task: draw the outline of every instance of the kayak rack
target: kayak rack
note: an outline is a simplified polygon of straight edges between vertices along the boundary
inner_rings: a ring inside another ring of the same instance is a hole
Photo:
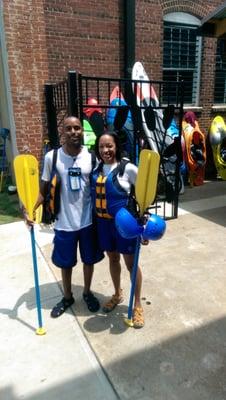
[[[165,219],[173,219],[178,217],[178,200],[181,189],[180,168],[180,164],[182,160],[181,143],[182,122],[183,114],[183,81],[137,81],[130,79],[86,76],[74,71],[69,71],[65,80],[54,84],[49,84],[45,85],[45,93],[49,147],[54,148],[59,147],[60,143],[60,133],[64,117],[68,115],[75,115],[82,120],[87,117],[85,113],[88,109],[90,113],[99,111],[99,121],[97,117],[95,128],[105,126],[106,129],[106,116],[111,109],[118,115],[117,122],[120,126],[120,113],[126,102],[127,110],[130,113],[133,125],[133,153],[130,155],[133,162],[137,164],[139,157],[139,153],[142,148],[151,148],[145,135],[141,113],[142,108],[147,115],[150,115],[148,123],[152,128],[153,120],[153,114],[160,113],[163,117],[163,121],[167,119],[167,112],[176,121],[178,129],[177,134],[173,138],[171,148],[165,149],[163,140],[163,145],[158,150],[160,154],[160,172],[157,193],[154,204],[151,206],[155,213],[161,216]],[[158,98],[157,102],[150,105],[145,105],[138,104],[135,95],[146,83],[154,88]],[[111,101],[111,95],[115,87],[118,87],[119,96],[118,103],[113,105]],[[175,163],[174,167],[175,173],[171,176],[167,176],[167,167],[169,162]],[[95,99],[95,102],[90,102],[90,99]],[[125,127],[117,131],[122,132]],[[100,123],[100,117],[104,120]],[[153,131],[155,135],[155,126]]]

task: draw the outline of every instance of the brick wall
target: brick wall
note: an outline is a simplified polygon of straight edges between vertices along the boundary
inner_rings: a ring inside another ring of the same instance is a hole
[[[3,7],[5,30],[13,103],[13,109],[16,126],[17,143],[19,152],[23,151],[24,146],[28,146],[31,152],[40,157],[43,140],[47,133],[46,128],[46,118],[44,98],[44,84],[58,81],[64,79],[67,75],[68,70],[76,70],[86,75],[119,77],[123,77],[124,59],[123,1],[103,0],[68,0],[64,2],[60,0],[4,0]],[[143,62],[150,78],[155,80],[162,79],[162,51],[163,17],[167,12],[181,11],[190,13],[201,19],[223,2],[219,0],[206,1],[174,0],[136,0],[136,59]],[[213,99],[215,39],[204,38],[202,74],[200,101],[203,110],[199,115],[202,128],[207,130],[211,119],[215,116],[211,109]]]
[[[163,16],[162,9],[160,5],[156,5],[157,2],[151,1],[138,1],[136,7],[136,60],[142,61],[144,65],[150,79],[157,80],[161,79],[162,75],[161,67],[162,63],[162,46],[163,24]]]
[[[98,76],[109,76],[118,77],[122,71],[123,65],[123,39],[122,8],[123,2],[100,0],[98,2],[92,1],[67,1],[65,5],[61,1],[47,0],[44,6],[47,41],[48,55],[48,59],[50,78],[54,81],[64,77],[68,70],[76,70],[84,74]]]
[[[45,126],[45,113],[43,99],[43,85],[48,77],[48,62],[47,57],[44,16],[42,2],[36,0],[16,1],[6,1],[4,3],[4,17],[6,42],[8,53],[8,61],[15,122],[16,128],[17,144],[19,152],[22,152],[27,146],[32,153],[37,154],[40,152],[40,140],[44,134]]]

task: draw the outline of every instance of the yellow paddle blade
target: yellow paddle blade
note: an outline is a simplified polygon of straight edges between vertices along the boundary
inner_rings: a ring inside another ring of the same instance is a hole
[[[33,220],[33,209],[38,197],[39,191],[39,178],[38,161],[33,155],[27,154],[25,155],[19,155],[15,157],[14,162],[14,168],[16,181],[17,191],[20,199],[22,203],[25,207],[28,213],[30,219]]]
[[[42,219],[43,208],[42,204],[36,209],[35,214],[35,223],[39,223],[37,224],[41,223]]]
[[[140,207],[140,215],[142,216],[148,206],[152,204],[155,198],[157,186],[158,176],[159,169],[160,157],[159,153],[147,149],[143,149],[140,153],[137,178],[135,185],[135,189],[136,199]]]
[[[46,333],[46,329],[42,327],[40,327],[36,329],[36,334],[39,335],[45,335]]]

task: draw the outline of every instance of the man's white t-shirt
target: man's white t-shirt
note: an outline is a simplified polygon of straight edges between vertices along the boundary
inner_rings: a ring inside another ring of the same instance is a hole
[[[56,168],[61,178],[60,211],[55,222],[54,228],[58,230],[71,231],[76,231],[88,226],[92,223],[92,209],[90,189],[90,175],[92,168],[92,158],[91,154],[86,147],[82,146],[82,150],[78,155],[73,157],[65,153],[62,147],[58,149]],[[81,189],[77,191],[72,191],[70,188],[68,170],[71,167],[77,167],[81,168]],[[42,180],[49,181],[51,176],[53,156],[53,150],[52,150],[46,154],[42,176]]]

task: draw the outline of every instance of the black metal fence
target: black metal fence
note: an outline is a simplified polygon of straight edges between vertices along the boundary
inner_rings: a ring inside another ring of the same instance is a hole
[[[151,148],[150,141],[145,130],[144,114],[146,117],[149,131],[153,134],[157,144],[157,149],[160,154],[160,172],[156,200],[153,207],[155,213],[162,216],[166,219],[177,218],[178,214],[178,200],[180,189],[180,178],[179,167],[182,160],[181,143],[181,134],[183,111],[183,82],[143,81],[134,81],[130,79],[121,79],[84,76],[74,71],[70,71],[66,80],[58,83],[45,86],[48,133],[51,148],[60,146],[60,137],[62,124],[63,120],[66,115],[73,115],[77,116],[82,120],[86,118],[85,111],[88,109],[96,108],[100,109],[105,126],[106,124],[106,117],[110,109],[115,109],[122,108],[122,105],[126,105],[131,116],[133,127],[133,153],[131,157],[133,162],[136,162],[137,153],[143,148]],[[150,104],[145,104],[141,98],[140,105],[137,101],[137,92],[147,83],[153,87],[157,97],[157,101],[154,101]],[[178,128],[177,135],[174,136],[169,133],[166,119],[174,120]],[[111,95],[115,87],[118,87],[120,95],[119,102],[112,106]],[[97,105],[89,103],[91,98],[96,100]],[[162,136],[160,141],[158,141],[159,132]],[[160,114],[161,118],[157,118]]]

